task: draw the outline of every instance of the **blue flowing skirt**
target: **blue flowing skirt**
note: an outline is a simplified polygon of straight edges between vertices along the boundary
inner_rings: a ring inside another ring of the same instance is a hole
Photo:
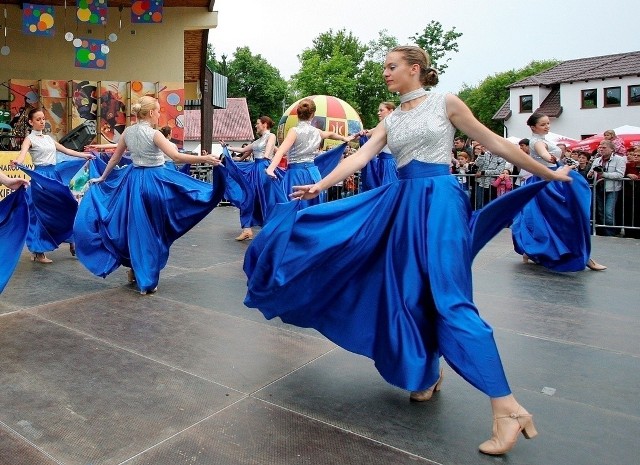
[[[247,181],[248,184],[253,193],[253,201],[250,207],[251,208],[250,221],[249,226],[243,226],[241,227],[259,226],[263,226],[278,201],[277,189],[280,189],[276,182],[265,173],[271,161],[265,157],[261,159],[257,159],[253,162],[238,164]]]
[[[396,181],[398,180],[398,172],[395,158],[390,154],[382,151],[378,156],[369,161],[361,171],[361,187],[364,192]]]
[[[523,209],[514,219],[512,227],[512,237],[515,251],[520,254],[525,254],[535,262],[549,269],[561,272],[580,271],[584,269],[590,257],[591,248],[590,237],[590,215],[591,193],[588,182],[578,173],[571,171],[572,183],[551,182],[530,202]],[[526,181],[525,185],[534,182],[539,178],[533,176]]]
[[[293,191],[293,186],[307,185],[317,183],[322,179],[319,168],[311,161],[306,163],[292,163],[288,165],[282,181],[282,195],[279,199],[279,203],[291,201],[288,197]],[[299,201],[299,208],[303,208],[327,202],[327,195],[324,190],[319,196],[313,199]]]
[[[107,180],[101,183],[92,185],[81,201],[74,227],[77,255],[82,264],[95,275],[105,277],[121,265],[130,266],[134,270],[137,284],[141,291],[149,291],[157,287],[160,272],[166,265],[171,244],[191,229],[217,205],[224,193],[224,166],[213,169],[213,184],[209,184],[163,166],[155,167],[143,167],[129,165],[124,168],[112,171]],[[91,177],[99,176],[104,169],[104,163],[94,160],[90,167]]]
[[[86,160],[66,161],[55,165],[37,166],[32,170],[24,166],[19,168],[31,177],[31,183],[27,191],[27,200],[29,207],[30,222],[26,243],[29,250],[33,253],[42,253],[54,250],[63,242],[72,241],[73,225],[78,206],[78,203],[69,189],[69,183],[72,177],[85,166]]]
[[[493,397],[506,395],[510,392],[490,328],[480,317],[472,299],[471,261],[478,249],[512,219],[516,203],[521,207],[544,186],[542,182],[522,191],[512,202],[498,203],[495,208],[472,221],[469,201],[446,165],[433,165],[414,161],[400,170],[401,180],[355,196],[305,209],[298,209],[297,201],[278,205],[273,216],[246,251],[244,269],[249,281],[245,305],[258,309],[269,319],[278,316],[286,323],[314,328],[345,349],[371,358],[384,379],[390,383],[409,390],[423,390],[434,384],[439,377],[439,358],[442,354],[454,370],[483,392]],[[484,230],[470,231],[470,223]],[[500,208],[509,204],[511,209]]]
[[[21,188],[10,194],[0,202],[0,255],[2,262],[0,269],[0,293],[2,292],[13,273],[19,260],[24,245],[28,230],[29,224],[29,213],[25,188]]]

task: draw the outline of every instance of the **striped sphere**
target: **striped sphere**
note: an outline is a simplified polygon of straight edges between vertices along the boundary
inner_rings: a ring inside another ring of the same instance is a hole
[[[305,97],[313,100],[316,106],[316,111],[315,116],[312,121],[312,125],[322,130],[335,132],[341,135],[348,135],[356,133],[362,130],[363,126],[360,118],[356,111],[346,102],[336,97],[323,95],[316,95]],[[298,123],[298,117],[296,111],[298,104],[302,98],[291,105],[285,112],[278,123],[277,136],[278,143],[282,142],[290,128],[295,127]],[[342,143],[338,141],[326,139],[324,143],[323,149]]]

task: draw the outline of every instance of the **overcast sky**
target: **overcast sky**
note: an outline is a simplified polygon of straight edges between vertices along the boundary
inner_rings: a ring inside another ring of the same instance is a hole
[[[410,43],[409,37],[422,32],[431,20],[439,21],[447,31],[454,27],[463,34],[458,40],[459,52],[452,54],[448,69],[441,77],[437,90],[457,93],[464,82],[475,86],[484,78],[495,73],[523,67],[534,59],[553,59],[564,60],[640,50],[640,30],[637,23],[637,0],[541,0],[530,1],[508,0],[349,0],[326,2],[303,0],[216,0],[215,9],[219,12],[218,27],[210,32],[210,39],[218,58],[224,53],[231,56],[237,47],[248,46],[253,54],[260,54],[287,79],[299,69],[298,56],[303,49],[311,47],[314,38],[330,29],[351,31],[363,44],[376,39],[380,30],[385,29],[402,44]]]

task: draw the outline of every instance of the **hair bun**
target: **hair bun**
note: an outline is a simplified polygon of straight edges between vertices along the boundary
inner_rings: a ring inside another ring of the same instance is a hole
[[[142,107],[140,103],[134,103],[131,108],[133,112],[138,113],[141,109]]]

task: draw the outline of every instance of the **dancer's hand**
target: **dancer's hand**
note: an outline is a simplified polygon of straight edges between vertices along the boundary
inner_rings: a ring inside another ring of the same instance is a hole
[[[99,177],[97,178],[93,178],[89,179],[88,183],[91,185],[100,183],[104,181],[104,179],[103,177]]]
[[[570,166],[564,166],[554,171],[550,170],[550,176],[546,177],[547,180],[554,181],[571,182],[572,180],[568,173],[572,170]]]
[[[91,153],[85,152],[81,154],[83,155],[82,158],[84,158],[86,160],[91,160],[95,159],[95,156]]]
[[[290,197],[294,199],[304,200],[308,200],[312,199],[316,197],[321,193],[320,188],[319,190],[315,184],[313,185],[293,186],[293,191]]]
[[[206,156],[202,156],[203,160],[204,163],[209,164],[214,166],[218,166],[222,164],[222,162],[220,158],[215,157],[212,155],[204,155]]]
[[[23,186],[28,187],[30,182],[25,179],[21,178],[9,178],[9,179],[2,183],[3,184],[7,187],[12,190],[16,190],[21,187]]]

